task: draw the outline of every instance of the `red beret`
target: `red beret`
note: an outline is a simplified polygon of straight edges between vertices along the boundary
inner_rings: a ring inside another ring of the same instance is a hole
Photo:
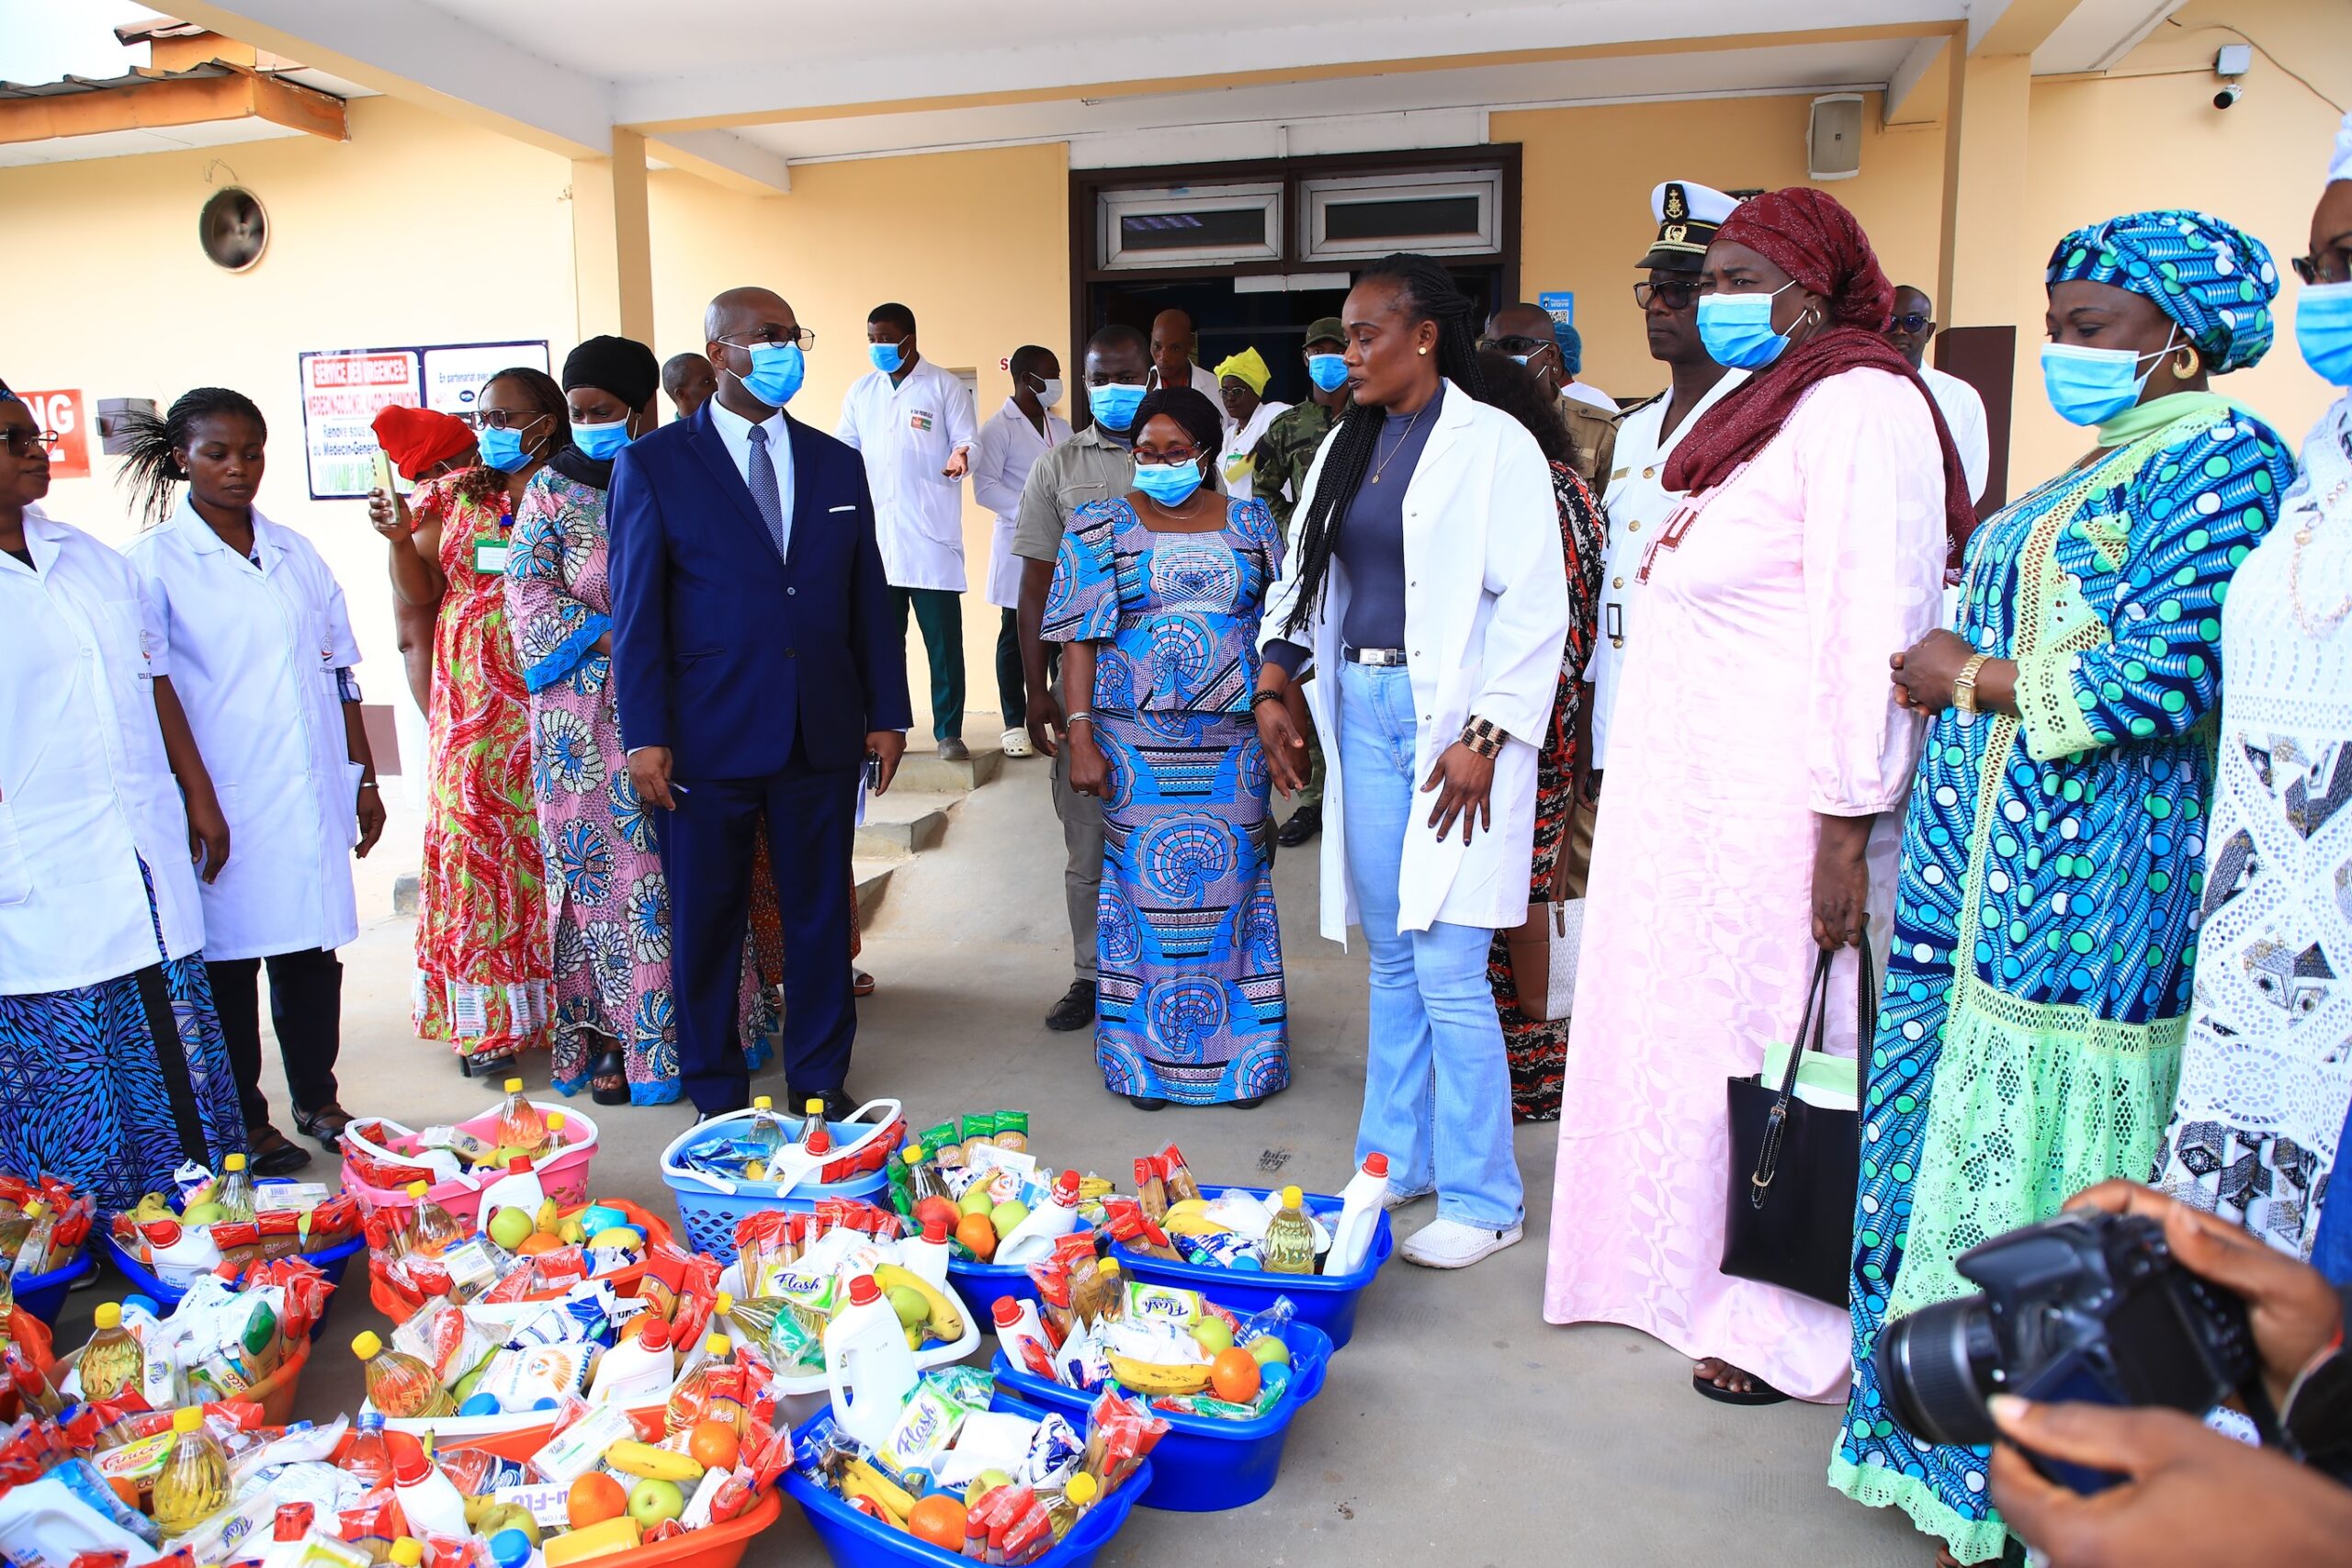
[[[387,406],[377,412],[372,427],[379,445],[404,478],[414,482],[432,466],[464,453],[476,444],[475,433],[454,416],[435,411],[401,406]]]

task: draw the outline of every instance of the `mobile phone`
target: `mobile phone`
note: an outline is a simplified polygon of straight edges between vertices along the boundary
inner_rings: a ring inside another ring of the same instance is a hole
[[[373,456],[374,488],[381,490],[389,496],[396,496],[400,493],[395,481],[395,474],[387,454],[379,450]]]

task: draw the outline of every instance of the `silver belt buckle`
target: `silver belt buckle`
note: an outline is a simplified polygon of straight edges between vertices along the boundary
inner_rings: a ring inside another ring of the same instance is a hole
[[[1344,649],[1345,659],[1367,667],[1400,667],[1407,663],[1406,650],[1399,649],[1359,649],[1351,647]]]

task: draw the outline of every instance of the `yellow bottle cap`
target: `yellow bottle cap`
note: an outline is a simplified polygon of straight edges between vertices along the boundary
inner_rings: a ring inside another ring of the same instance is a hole
[[[723,1334],[714,1333],[708,1337],[705,1347],[707,1353],[713,1357],[724,1357],[730,1354],[730,1344],[728,1337]]]
[[[172,1429],[176,1434],[184,1434],[199,1429],[203,1424],[204,1416],[200,1407],[190,1406],[177,1409],[173,1416]]]
[[[754,1098],[752,1104],[753,1109],[763,1111],[768,1111],[773,1109],[773,1100],[771,1096],[762,1095]]]
[[[924,1150],[919,1145],[910,1146],[901,1151],[902,1162],[910,1168],[917,1166],[924,1156]]]
[[[822,1116],[824,1110],[824,1100],[820,1098],[810,1098],[804,1102],[804,1112],[810,1116]]]
[[[1122,1271],[1117,1258],[1105,1258],[1100,1266],[1100,1271],[1106,1277],[1115,1277]]]
[[[223,1161],[223,1168],[225,1172],[232,1173],[243,1171],[247,1164],[246,1157],[243,1153],[226,1155]]]
[[[121,1303],[109,1302],[98,1304],[94,1314],[95,1326],[101,1330],[118,1329],[120,1325],[122,1315]]]
[[[1295,1209],[1303,1207],[1303,1190],[1297,1186],[1286,1186],[1282,1192],[1282,1202],[1284,1207]]]
[[[37,1221],[48,1213],[48,1206],[44,1201],[38,1199],[28,1201],[23,1212],[26,1218]]]
[[[504,1092],[511,1095],[520,1093],[524,1087],[523,1080],[517,1077],[504,1080],[503,1087]]]
[[[422,1543],[413,1538],[402,1537],[396,1540],[390,1550],[390,1562],[400,1568],[420,1568],[424,1559],[424,1548]]]
[[[356,1356],[363,1361],[372,1359],[383,1350],[383,1345],[379,1337],[372,1331],[365,1331],[356,1337],[352,1342],[352,1348]]]
[[[718,1292],[716,1298],[714,1308],[715,1313],[723,1314],[731,1311],[735,1303],[735,1299],[731,1293],[723,1291]]]
[[[421,1199],[424,1197],[428,1190],[427,1182],[417,1180],[407,1184],[406,1194],[413,1199]]]
[[[559,1111],[548,1112],[545,1122],[550,1131],[560,1131],[567,1122],[566,1112]]]
[[[1065,1487],[1065,1495],[1073,1504],[1082,1506],[1091,1503],[1100,1493],[1100,1485],[1096,1476],[1082,1472],[1071,1478]]]

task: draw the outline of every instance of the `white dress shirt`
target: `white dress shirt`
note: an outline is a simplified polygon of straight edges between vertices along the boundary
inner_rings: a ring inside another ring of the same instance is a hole
[[[1619,412],[1619,405],[1614,398],[1581,380],[1565,383],[1561,389],[1559,396],[1588,404],[1604,412],[1615,413]]]
[[[1939,409],[1960,455],[1972,502],[1982,500],[1989,477],[1989,442],[1986,413],[1980,393],[1967,381],[1931,367],[1921,367],[1920,373]]]
[[[200,886],[207,959],[229,960],[340,947],[358,935],[352,863],[360,763],[352,761],[336,671],[360,660],[341,588],[311,540],[254,513],[255,563],[231,548],[183,498],[171,519],[137,538],[125,552],[165,634],[173,681],[231,829],[232,853],[218,880]]]
[[[1660,436],[1672,391],[1624,415],[1618,428],[1612,470],[1602,499],[1608,531],[1604,551],[1600,626],[1583,676],[1594,688],[1590,729],[1592,743],[1591,768],[1604,770],[1610,720],[1636,603],[1636,577],[1632,566],[1680,502],[1683,494],[1665,490],[1662,475],[1672,450],[1705,412],[1747,378],[1747,371],[1728,370],[1678,424],[1671,438]]]
[[[767,434],[767,447],[776,478],[786,557],[792,530],[794,513],[794,485],[787,423],[779,409],[759,424]],[[712,414],[712,428],[718,434],[747,489],[752,485],[752,422],[729,410],[715,396],[707,403]]]
[[[942,473],[955,453],[971,451],[977,437],[972,397],[959,378],[921,356],[899,380],[877,369],[854,382],[844,400],[836,436],[863,454],[876,519],[879,546],[888,582],[894,587],[964,592],[967,584],[963,556],[961,482]]]
[[[1252,453],[1275,417],[1293,406],[1262,400],[1250,420],[1238,428],[1229,421],[1225,426],[1226,437],[1218,462],[1228,492],[1234,499],[1246,500],[1253,498],[1253,474]]]
[[[979,429],[970,470],[975,499],[995,514],[987,592],[988,603],[1001,608],[1017,608],[1022,563],[1012,549],[1022,493],[1030,471],[1041,456],[1071,435],[1070,424],[1047,410],[1042,434],[1013,399],[1008,398],[1001,410]]]
[[[24,530],[33,566],[0,552],[0,626],[6,626],[6,657],[0,660],[0,995],[35,995],[110,981],[202,947],[203,923],[182,800],[164,748],[153,679],[169,673],[168,649],[160,618],[144,601],[131,564],[89,535],[49,517],[28,514]],[[140,868],[143,859],[154,887],[153,915]]]

